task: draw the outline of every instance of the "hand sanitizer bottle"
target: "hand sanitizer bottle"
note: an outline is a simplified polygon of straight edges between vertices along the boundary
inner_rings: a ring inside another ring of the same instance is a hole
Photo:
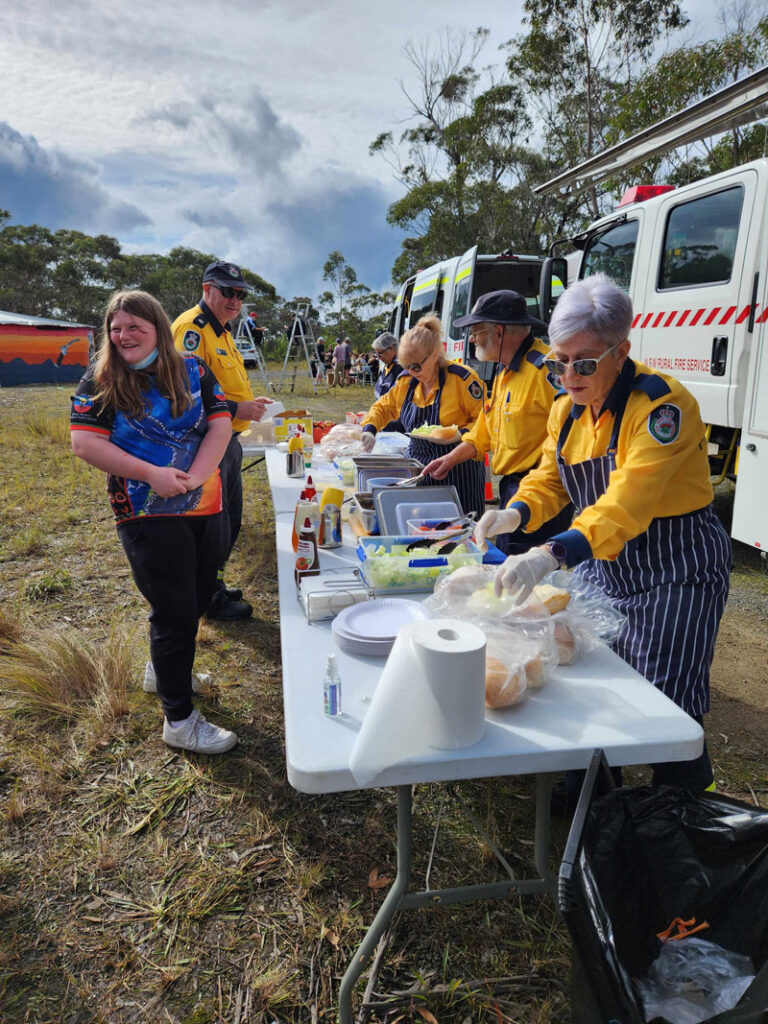
[[[335,655],[328,654],[323,686],[324,690],[324,711],[327,716],[334,717],[340,715],[342,710],[341,703],[341,682],[338,671]]]

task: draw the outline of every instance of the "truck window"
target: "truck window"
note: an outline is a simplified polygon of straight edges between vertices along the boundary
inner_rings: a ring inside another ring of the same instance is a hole
[[[433,286],[417,293],[415,291],[412,297],[409,321],[409,328],[415,326],[420,318],[433,313],[435,306],[436,290]]]
[[[470,275],[468,273],[465,277],[455,285],[449,323],[449,333],[451,338],[458,340],[462,338],[464,332],[462,328],[456,328],[452,325],[456,319],[465,315],[469,312],[470,287]]]
[[[731,277],[743,201],[743,187],[737,186],[681,204],[670,211],[667,222],[659,281],[659,289],[727,282]]]
[[[610,278],[625,291],[629,291],[634,256],[638,231],[638,220],[630,220],[619,224],[609,225],[605,230],[594,233],[587,241],[583,262],[582,277],[587,277],[602,273]]]

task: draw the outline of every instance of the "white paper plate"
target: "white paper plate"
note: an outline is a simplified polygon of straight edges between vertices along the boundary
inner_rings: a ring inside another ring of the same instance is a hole
[[[356,641],[348,639],[336,633],[334,635],[337,645],[340,649],[352,654],[371,657],[388,657],[394,645],[394,641],[390,641],[382,644],[378,642],[375,646],[372,643],[359,640]]]
[[[373,648],[389,648],[394,641],[393,638],[379,639],[364,638],[343,628],[336,625],[336,619],[332,624],[332,631],[335,636],[343,641],[364,644]]]
[[[342,632],[363,640],[394,641],[401,626],[408,622],[430,618],[430,612],[418,602],[405,599],[385,598],[355,605],[345,609],[334,620]]]
[[[447,446],[455,444],[461,440],[461,433],[457,430],[454,436],[450,439],[434,438],[426,435],[409,432],[407,436],[415,440],[419,440],[428,442],[432,444],[443,446]]]

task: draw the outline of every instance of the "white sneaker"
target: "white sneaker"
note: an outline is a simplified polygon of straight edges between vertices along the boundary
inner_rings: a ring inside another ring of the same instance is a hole
[[[193,671],[191,674],[192,692],[196,694],[201,694],[205,692],[207,687],[211,685],[211,675],[207,673],[197,673]],[[143,685],[143,690],[149,693],[157,693],[157,680],[154,668],[151,662],[146,663]]]
[[[239,741],[235,733],[209,723],[196,709],[188,718],[176,726],[171,726],[166,718],[163,727],[163,739],[166,744],[172,747],[199,753],[216,754],[225,752],[233,748]]]

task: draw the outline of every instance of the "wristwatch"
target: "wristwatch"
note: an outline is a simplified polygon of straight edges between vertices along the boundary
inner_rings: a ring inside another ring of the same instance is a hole
[[[566,546],[561,541],[551,541],[546,545],[550,553],[558,562],[558,567],[561,568],[565,567],[567,563],[568,552]]]

